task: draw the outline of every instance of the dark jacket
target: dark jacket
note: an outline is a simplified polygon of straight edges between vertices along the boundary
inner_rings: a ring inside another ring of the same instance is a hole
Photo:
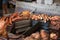
[[[2,4],[2,0],[0,0],[0,17],[4,16],[3,15]]]
[[[0,11],[2,8],[2,0],[0,0]]]

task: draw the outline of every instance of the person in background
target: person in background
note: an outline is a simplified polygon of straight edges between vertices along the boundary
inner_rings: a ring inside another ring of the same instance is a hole
[[[0,17],[4,16],[2,15],[8,13],[7,4],[8,1],[6,0],[0,0]]]
[[[3,0],[2,2],[3,14],[7,14],[8,12],[7,6],[8,0]]]

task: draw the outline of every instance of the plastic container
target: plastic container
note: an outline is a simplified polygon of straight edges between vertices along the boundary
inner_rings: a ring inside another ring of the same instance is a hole
[[[51,4],[49,5],[53,4],[53,0],[45,0],[45,4]]]

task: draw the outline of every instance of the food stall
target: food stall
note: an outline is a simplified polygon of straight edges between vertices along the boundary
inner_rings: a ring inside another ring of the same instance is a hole
[[[45,0],[45,2],[42,2],[40,1],[41,3],[38,3],[39,2],[39,0],[37,0],[37,2],[36,1],[33,1],[33,2],[30,1],[30,2],[29,1],[28,2],[26,1],[24,2],[24,1],[16,1],[16,4],[15,4],[16,6],[15,6],[15,13],[11,14],[11,16],[9,16],[9,21],[8,22],[10,22],[11,25],[11,21],[12,21],[12,25],[11,26],[13,27],[9,30],[10,32],[9,33],[11,33],[10,36],[14,36],[9,38],[9,39],[14,39],[15,40],[16,39],[16,40],[22,40],[23,39],[23,40],[33,40],[34,39],[34,40],[40,40],[41,39],[41,40],[48,40],[51,39],[52,40],[52,39],[59,39],[60,38],[60,36],[57,36],[57,35],[60,35],[60,32],[59,31],[60,31],[60,5],[57,5],[57,4],[53,3],[53,1],[51,0],[51,2],[48,3],[48,2],[46,3],[47,0]],[[14,18],[16,18],[15,21]],[[22,18],[24,19],[22,20]],[[44,4],[45,3],[45,4]],[[13,21],[12,20],[13,20]],[[10,26],[10,25],[9,26]],[[12,34],[12,35],[11,35]],[[56,37],[56,38],[55,38]]]

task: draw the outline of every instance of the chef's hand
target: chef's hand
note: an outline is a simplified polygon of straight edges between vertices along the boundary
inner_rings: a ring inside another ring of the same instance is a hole
[[[5,26],[6,23],[5,18],[7,17],[2,17],[0,20],[0,29],[4,29],[6,25]]]
[[[25,18],[18,16],[14,18],[13,17],[12,22],[19,20],[23,20]]]
[[[9,17],[9,24],[12,24],[12,19],[13,19],[18,16],[19,16],[18,13],[18,12],[14,13]]]
[[[21,14],[20,15],[26,19],[29,19],[31,15],[30,16],[30,12],[26,10],[26,11],[21,12]]]

